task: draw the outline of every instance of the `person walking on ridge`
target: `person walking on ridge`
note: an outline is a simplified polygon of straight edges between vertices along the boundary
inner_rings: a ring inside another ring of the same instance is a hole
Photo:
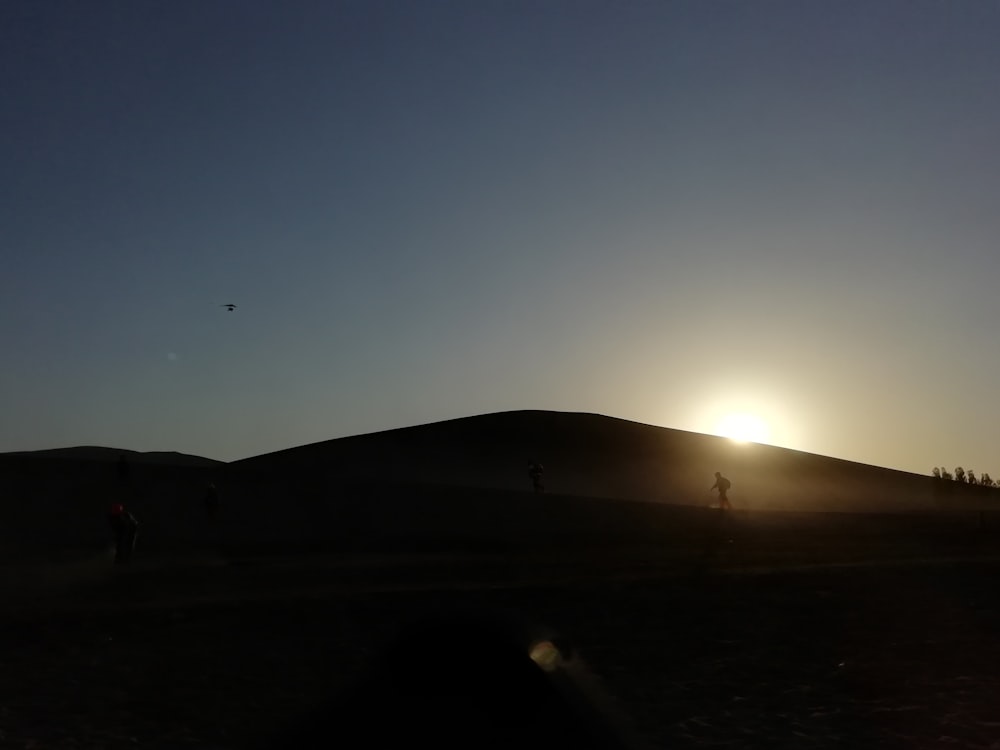
[[[723,510],[731,510],[732,508],[727,493],[731,486],[731,482],[719,472],[715,472],[716,481],[710,489],[710,491],[714,490],[718,490],[719,496],[719,507]]]

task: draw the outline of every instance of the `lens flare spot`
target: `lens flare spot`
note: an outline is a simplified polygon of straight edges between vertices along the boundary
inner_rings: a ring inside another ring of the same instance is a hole
[[[561,661],[561,655],[558,648],[550,641],[546,640],[537,643],[533,645],[530,651],[530,658],[542,669],[547,672],[555,671],[559,666]]]

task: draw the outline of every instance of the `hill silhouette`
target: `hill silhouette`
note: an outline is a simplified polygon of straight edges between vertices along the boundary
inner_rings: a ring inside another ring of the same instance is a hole
[[[733,496],[741,507],[756,509],[875,511],[927,509],[935,505],[931,478],[762,444],[737,443],[730,439],[649,425],[594,414],[541,411],[513,411],[469,417],[321,442],[233,462],[229,468],[234,476],[261,478],[285,477],[290,483],[328,481],[416,483],[508,490],[528,490],[527,465],[538,460],[546,466],[546,484],[553,494],[614,498],[699,505],[706,504],[715,471],[721,471],[733,480]]]
[[[111,502],[126,502],[164,531],[184,526],[188,515],[183,499],[198,494],[224,463],[198,456],[173,452],[141,452],[98,446],[80,446],[65,448],[0,454],[0,559],[70,548],[98,549],[108,541],[106,514]],[[122,455],[128,467],[127,476],[122,476],[118,465]]]
[[[978,717],[990,717],[991,643],[981,633],[1000,547],[1000,515],[947,509],[992,504],[994,494],[956,485],[950,497],[935,497],[933,479],[843,461],[586,414],[513,411],[323,442],[225,464],[178,454],[142,454],[92,447],[0,455],[0,559],[0,586],[15,649],[10,689],[19,696],[4,729],[30,747],[41,737],[64,746],[152,737],[180,747],[199,735],[251,747],[303,744],[352,731],[370,739],[373,720],[404,718],[374,740],[411,739],[414,728],[436,738],[440,722],[464,745],[488,724],[467,720],[492,700],[495,726],[507,726],[509,716],[540,708],[539,719],[500,739],[565,740],[581,704],[559,702],[569,671],[555,695],[519,679],[517,690],[493,688],[513,678],[509,634],[478,618],[412,618],[448,602],[522,607],[545,628],[535,631],[567,656],[566,666],[586,666],[582,656],[622,653],[579,685],[617,685],[610,701],[582,706],[601,719],[619,705],[646,706],[647,726],[662,726],[664,706],[675,706],[673,744],[701,742],[681,717],[704,717],[706,701],[718,704],[721,727],[732,725],[731,710],[766,743],[789,722],[767,723],[775,704],[807,721],[844,697],[845,680],[885,686],[846,721],[868,728],[898,684],[913,685],[913,664],[925,667],[919,691],[898,696],[908,706],[941,695],[939,714],[959,708],[969,737],[983,737]],[[106,512],[113,501],[124,501],[143,523],[135,563],[112,567]],[[733,478],[733,514],[707,510],[708,486],[716,469]],[[549,495],[531,494],[527,461],[545,463]],[[222,511],[214,521],[202,505],[209,480],[219,487]],[[577,726],[583,740],[620,724],[601,721]],[[728,740],[722,729],[698,724],[707,744]],[[841,724],[819,724],[818,736],[843,738]],[[338,681],[367,662],[370,671],[353,685]],[[54,705],[69,717],[44,736]],[[962,559],[977,561],[977,575],[956,572]],[[89,710],[76,710],[84,691],[97,697]],[[229,679],[248,664],[256,666],[250,680]],[[222,719],[241,729],[211,735]],[[663,670],[681,675],[663,692]],[[931,740],[943,731],[937,719],[925,728]],[[406,637],[381,640],[398,623]],[[469,716],[450,726],[456,705]],[[389,644],[383,658],[360,659]],[[904,736],[915,737],[907,712]],[[730,698],[748,694],[749,708]],[[965,694],[988,697],[970,705]],[[118,470],[124,452],[130,471]]]
[[[178,466],[206,466],[219,465],[224,463],[214,459],[172,451],[156,451],[144,452],[100,446],[76,446],[72,447],[15,452],[0,453],[0,462],[12,459],[61,459],[98,462],[107,461],[117,461],[121,455],[130,463],[151,463]]]
[[[538,411],[518,411],[481,415],[321,442],[227,463],[176,453],[138,453],[94,446],[0,455],[0,554],[11,556],[70,548],[100,550],[108,544],[107,510],[111,502],[125,502],[142,522],[141,550],[150,553],[209,548],[222,551],[333,549],[345,551],[480,550],[535,546],[681,542],[704,531],[714,471],[721,471],[733,481],[731,498],[737,511],[785,511],[789,520],[816,511],[882,513],[995,507],[995,492],[963,487],[943,497],[938,483],[926,477],[765,445],[736,443],[727,439],[590,414]],[[532,495],[527,471],[530,460],[545,464],[547,495]],[[207,519],[203,502],[209,481],[218,485],[222,511],[216,524]],[[124,477],[116,468],[123,453],[131,470]]]
[[[248,545],[267,536],[271,543],[300,547],[332,542],[346,549],[504,550],[525,546],[578,545],[679,544],[690,538],[701,538],[712,522],[703,509],[715,499],[707,491],[720,470],[734,481],[731,496],[737,511],[785,511],[781,524],[831,527],[844,521],[805,519],[816,511],[877,514],[993,506],[994,493],[967,493],[961,488],[946,499],[939,496],[932,478],[765,445],[736,443],[724,438],[652,426],[599,415],[542,411],[518,411],[481,415],[321,442],[229,463],[223,475],[230,539]],[[547,495],[532,495],[527,471],[529,460],[545,464]]]

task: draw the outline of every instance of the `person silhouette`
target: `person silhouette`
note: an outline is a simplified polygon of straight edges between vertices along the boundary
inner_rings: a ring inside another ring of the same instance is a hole
[[[125,455],[123,454],[119,454],[117,462],[117,474],[120,481],[127,482],[130,477],[130,466]]]
[[[723,510],[730,510],[732,507],[727,494],[731,486],[731,482],[719,472],[715,472],[716,481],[709,490],[718,490],[719,496],[719,507]]]
[[[207,515],[210,519],[214,520],[217,516],[220,504],[218,491],[214,483],[210,482],[207,487],[204,499],[204,503]]]
[[[114,563],[119,564],[130,562],[135,543],[139,524],[135,517],[126,509],[122,503],[114,503],[111,508],[109,514],[109,521],[115,540],[115,554]]]
[[[528,468],[528,474],[531,481],[534,492],[540,494],[545,492],[544,481],[543,483],[544,471],[544,467],[539,463],[531,461]]]

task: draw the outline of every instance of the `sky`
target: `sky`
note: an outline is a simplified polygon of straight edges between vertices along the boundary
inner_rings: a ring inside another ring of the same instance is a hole
[[[1000,477],[1000,349],[994,334],[1000,308],[1000,1],[736,0],[594,2],[590,0],[363,1],[4,0],[0,19],[0,451],[91,445],[186,452],[229,460],[353,434],[518,408],[591,412],[690,431],[713,432],[729,413],[746,413],[766,422],[772,444],[917,473],[959,465]]]

